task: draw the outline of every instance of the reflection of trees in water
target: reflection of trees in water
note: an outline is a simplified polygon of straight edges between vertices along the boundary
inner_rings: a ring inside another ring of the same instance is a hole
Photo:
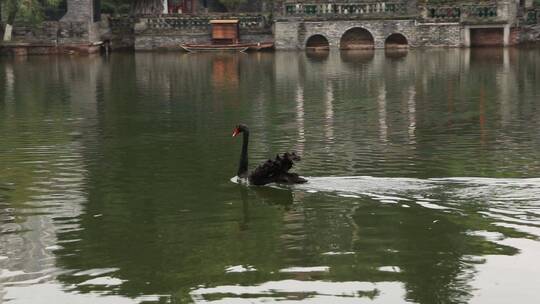
[[[367,281],[371,282],[400,281],[406,285],[407,298],[419,303],[467,303],[473,290],[470,284],[474,276],[474,265],[484,261],[475,257],[490,255],[516,255],[517,250],[468,233],[472,231],[496,231],[511,235],[516,232],[492,226],[490,219],[472,214],[464,216],[461,212],[446,212],[413,205],[408,209],[396,204],[385,204],[367,199],[336,199],[329,202],[327,194],[309,194],[299,202],[303,209],[302,228],[305,238],[295,246],[301,246],[305,261],[320,265],[328,265],[332,270],[332,279],[339,281]],[[322,252],[351,252],[355,255],[346,254],[320,257]],[[400,272],[389,272],[378,270],[384,266],[395,266]]]
[[[66,243],[58,255],[59,265],[66,269],[120,268],[112,276],[128,281],[119,286],[118,292],[133,297],[143,294],[168,294],[178,291],[174,298],[185,299],[190,288],[204,284],[256,283],[268,281],[282,260],[280,251],[277,247],[281,209],[290,209],[291,192],[277,189],[262,189],[258,191],[233,191],[226,195],[216,187],[206,186],[204,192],[192,193],[161,181],[150,182],[148,186],[121,186],[115,189],[115,197],[108,192],[99,190],[112,182],[107,178],[92,185],[87,212],[81,219],[80,224],[83,230],[60,234],[60,239],[81,239],[76,243]],[[224,273],[225,268],[232,265],[254,265],[260,272],[244,277],[231,276]],[[89,278],[73,276],[68,274],[58,278],[67,285],[79,283]],[[99,286],[77,286],[79,291],[99,290],[104,288]],[[186,189],[196,189],[203,180],[198,180],[190,184],[183,184]],[[103,214],[98,219],[91,216],[96,212]],[[134,181],[125,180],[126,185]],[[148,192],[150,188],[155,189],[153,193]],[[105,174],[99,173],[102,179]]]
[[[502,253],[496,244],[488,242],[479,237],[466,236],[466,232],[470,229],[477,230],[477,227],[470,227],[453,223],[452,217],[441,216],[432,211],[418,208],[384,208],[368,206],[367,208],[359,208],[354,216],[360,231],[363,236],[359,241],[354,244],[356,250],[360,250],[370,264],[399,266],[401,273],[397,275],[407,286],[408,296],[416,302],[423,303],[436,303],[440,302],[455,303],[466,303],[471,291],[471,287],[467,285],[471,277],[466,277],[473,267],[462,261],[464,256],[470,255],[479,256]]]
[[[77,218],[81,213],[85,198],[84,192],[85,170],[83,162],[85,150],[84,141],[92,138],[91,132],[85,133],[85,139],[81,135],[95,115],[96,79],[101,67],[99,62],[93,58],[29,57],[3,61],[0,68],[6,68],[7,83],[0,82],[0,87],[5,87],[10,94],[0,95],[2,121],[0,142],[4,150],[0,151],[0,231],[0,255],[9,257],[2,266],[18,274],[1,279],[5,282],[35,281],[46,282],[54,280],[56,259],[54,253],[59,247],[57,241],[59,231],[78,230]],[[3,216],[9,209],[11,214],[4,220]]]
[[[213,57],[193,57],[194,62],[173,56],[148,54],[137,54],[133,57],[112,59],[110,80],[104,83],[102,99],[98,106],[97,129],[103,132],[93,145],[93,153],[87,156],[88,170],[87,182],[88,196],[85,212],[80,218],[81,230],[59,233],[60,240],[80,239],[75,243],[64,243],[64,249],[58,251],[58,264],[65,269],[119,268],[111,276],[128,281],[119,286],[118,292],[130,296],[142,294],[168,294],[182,288],[180,298],[188,288],[209,282],[229,282],[223,270],[234,263],[257,265],[258,269],[274,269],[278,254],[274,247],[277,211],[271,207],[245,208],[239,196],[224,190],[234,172],[239,148],[230,138],[230,130],[239,120],[237,116],[238,108],[248,101],[251,88],[240,81],[238,91],[229,96],[213,90],[211,83]],[[271,89],[271,64],[265,56],[256,56],[247,61],[241,58],[237,62],[242,72],[238,77],[261,79],[261,85]],[[256,221],[247,225],[248,229],[239,229],[238,221],[243,207]],[[58,279],[67,284],[78,284],[89,277],[65,274]],[[82,291],[105,288],[97,286],[77,286]],[[222,119],[200,119],[216,112]],[[252,255],[260,250],[265,255]],[[216,136],[216,132],[223,132],[223,136]],[[264,277],[253,280],[264,281]]]
[[[90,102],[83,102],[77,99],[96,96],[96,72],[100,69],[99,63],[90,58],[90,66],[80,67],[78,59],[31,57],[3,61],[0,65],[0,79],[6,79],[0,85],[10,94],[0,95],[0,107],[2,107],[2,124],[0,128],[3,134],[1,140],[5,153],[0,153],[1,165],[10,165],[2,171],[2,180],[12,184],[10,198],[9,203],[16,207],[25,205],[25,203],[34,202],[33,196],[39,197],[41,191],[46,191],[48,184],[40,185],[45,180],[52,179],[55,174],[68,174],[73,172],[63,172],[67,167],[76,171],[75,161],[79,158],[81,141],[80,132],[87,125],[82,119],[91,120],[95,112],[95,104],[90,97]],[[74,161],[73,168],[63,162],[63,158]],[[64,155],[74,154],[73,158]]]
[[[289,264],[330,265],[332,272],[326,277],[335,280],[374,281],[393,280],[406,282],[409,297],[419,302],[465,302],[469,295],[468,278],[473,270],[465,257],[492,254],[515,254],[512,249],[466,233],[470,230],[493,230],[487,219],[427,209],[383,206],[361,198],[354,207],[342,199],[293,191],[259,189],[247,192],[247,203],[237,191],[230,191],[227,181],[235,171],[239,146],[230,143],[230,129],[236,122],[246,119],[259,139],[252,147],[254,163],[272,151],[286,150],[298,142],[298,126],[303,126],[306,156],[301,164],[313,175],[344,174],[457,175],[472,170],[467,167],[470,152],[482,153],[481,148],[461,148],[477,141],[479,117],[478,84],[485,85],[485,126],[498,111],[497,102],[489,104],[499,92],[493,76],[501,67],[497,65],[482,71],[476,80],[460,73],[463,63],[461,58],[450,50],[450,54],[418,54],[413,52],[389,65],[383,53],[344,59],[344,53],[330,53],[323,63],[310,64],[307,56],[284,54],[248,56],[238,58],[238,91],[229,95],[212,89],[212,57],[185,57],[147,54],[115,58],[104,74],[110,78],[81,89],[81,100],[97,96],[96,118],[87,119],[99,135],[83,134],[86,202],[83,214],[75,216],[81,230],[58,231],[63,248],[56,252],[58,266],[67,269],[120,268],[113,276],[127,280],[115,292],[128,295],[167,293],[181,289],[179,297],[185,296],[187,288],[210,282],[217,284],[255,284],[280,277],[269,273]],[[74,96],[69,103],[48,95],[46,103],[32,105],[31,113],[44,113],[60,120],[78,98]],[[516,103],[508,119],[517,123],[516,128],[526,125],[520,118],[538,115],[533,104]],[[256,265],[260,272],[239,277],[225,276],[222,270],[232,264]],[[526,68],[527,77],[517,77],[515,72],[510,73],[509,79],[519,78],[518,82],[532,93],[534,85],[526,78],[538,79],[538,69]],[[73,62],[68,72],[55,81],[78,78],[86,67]],[[387,144],[378,141],[380,110],[384,109]],[[57,125],[62,135],[47,140],[63,143],[72,140],[71,131]],[[88,279],[65,274],[58,279],[69,285]],[[333,126],[334,146],[325,149],[329,141],[319,140],[328,134],[328,123]],[[374,268],[391,265],[400,267],[402,273],[384,273]],[[355,251],[355,255],[321,256],[322,251]],[[381,155],[402,162],[387,168]],[[302,120],[296,120],[299,91],[301,96]],[[451,133],[451,143],[437,140],[442,133]],[[46,82],[38,82],[41,90],[52,85]],[[83,77],[78,86],[88,86]],[[460,129],[449,128],[449,120]],[[78,287],[83,291],[98,287]],[[265,114],[251,119],[263,110]],[[321,159],[333,160],[325,164]]]

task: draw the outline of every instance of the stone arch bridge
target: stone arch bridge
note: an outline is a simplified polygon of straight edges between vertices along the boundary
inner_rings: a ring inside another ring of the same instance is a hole
[[[400,0],[383,1],[379,0],[362,1],[356,0],[346,1],[310,0],[306,2],[297,0],[283,0],[282,5],[278,7],[274,27],[275,45],[277,49],[297,49],[316,48],[351,49],[397,47],[433,47],[505,46],[513,44],[517,41],[517,14],[515,1],[505,0],[478,3],[474,2],[435,3]]]
[[[418,27],[413,20],[352,20],[350,21],[294,21],[276,22],[275,27],[275,41],[277,49],[302,49],[315,47],[319,48],[360,49],[370,49],[374,48],[418,46]],[[459,29],[457,29],[457,34],[459,37]]]

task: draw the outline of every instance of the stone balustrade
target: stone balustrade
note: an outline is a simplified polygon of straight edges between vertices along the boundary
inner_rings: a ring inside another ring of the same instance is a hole
[[[508,16],[505,12],[507,11],[507,4],[492,4],[467,4],[462,6],[461,23],[474,23],[479,22],[483,23],[488,22],[506,21]]]
[[[523,19],[524,23],[529,25],[540,24],[540,8],[532,8],[534,9],[530,9],[524,12]]]
[[[133,25],[136,21],[134,17],[128,16],[116,16],[114,17],[109,17],[109,21],[111,29],[115,30],[116,29],[124,29],[129,28],[133,29]]]
[[[382,2],[362,3],[356,3],[352,2],[348,3],[298,3],[294,2],[284,3],[284,11],[281,13],[286,17],[298,17],[321,16],[327,17],[338,16],[353,16],[360,17],[364,16],[368,17],[381,16],[391,16],[393,17],[408,14],[408,5],[404,2]]]
[[[461,7],[457,6],[432,6],[427,8],[427,17],[430,21],[447,22],[459,22],[461,17]]]
[[[509,6],[512,2],[505,0],[494,1],[466,2],[457,3],[447,2],[442,2],[438,4],[422,4],[417,7],[415,5],[411,5],[406,1],[395,0],[390,2],[382,1],[360,2],[321,2],[318,0],[308,0],[308,2],[299,2],[299,0],[285,0],[281,9],[277,14],[286,18],[290,17],[307,18],[343,19],[352,18],[358,19],[397,18],[410,17],[423,19],[429,22],[444,22],[479,23],[502,23],[510,21],[510,13]]]
[[[430,5],[424,8],[425,13],[423,17],[426,21],[435,22],[456,22],[472,24],[479,23],[501,23],[509,21],[509,11],[508,2],[504,2],[491,2],[465,3],[453,5]]]
[[[239,19],[239,25],[241,29],[264,29],[269,27],[269,22],[264,15],[243,15],[239,16],[219,15],[205,15],[197,16],[175,15],[160,15],[156,16],[145,16],[139,17],[139,22],[143,22],[146,23],[146,28],[152,30],[205,30],[210,28],[210,20],[223,19]]]

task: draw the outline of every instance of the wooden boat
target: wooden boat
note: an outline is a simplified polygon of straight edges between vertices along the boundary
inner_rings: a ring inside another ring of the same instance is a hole
[[[182,44],[181,48],[188,52],[211,51],[234,51],[238,52],[255,51],[259,51],[272,48],[274,44],[271,42],[265,42],[261,43],[246,43],[224,44]]]
[[[272,42],[263,42],[259,43],[255,43],[247,49],[250,50],[256,51],[267,50],[272,49],[274,47],[274,43]]]
[[[182,44],[181,48],[189,52],[208,51],[235,51],[244,52],[252,50],[255,51],[259,51],[265,49],[269,49],[273,47],[273,42],[245,43],[240,43],[240,24],[238,19],[218,19],[216,20],[210,20],[209,22],[211,26],[212,40],[212,44]]]

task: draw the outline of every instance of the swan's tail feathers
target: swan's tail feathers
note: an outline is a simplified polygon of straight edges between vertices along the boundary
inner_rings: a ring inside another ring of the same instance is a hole
[[[297,184],[306,183],[307,181],[308,180],[300,176],[296,173],[287,173],[282,177],[286,180],[282,182],[293,184]]]
[[[287,152],[280,155],[276,155],[275,159],[269,159],[261,164],[253,171],[249,177],[250,182],[255,185],[262,185],[273,182],[292,183],[302,183],[307,181],[296,174],[287,172],[294,166],[294,161],[299,161],[302,159],[294,152]]]

